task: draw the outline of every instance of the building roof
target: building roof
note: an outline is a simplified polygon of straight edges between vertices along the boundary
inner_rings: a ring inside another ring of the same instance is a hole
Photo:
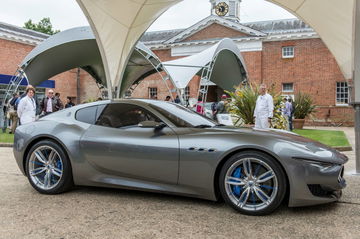
[[[15,31],[19,33],[26,34],[30,36],[41,38],[45,39],[49,37],[49,36],[50,35],[46,34],[32,30],[20,27],[6,23],[2,22],[0,22],[0,29],[5,30]]]
[[[27,29],[17,26],[2,22],[0,22],[0,38],[2,38],[20,42],[33,45],[37,45],[38,44],[49,37],[50,35],[35,31]]]
[[[245,28],[253,29],[258,32],[264,33],[264,35],[281,34],[291,33],[314,32],[314,30],[302,21],[298,19],[294,18],[295,19],[274,20],[243,23],[234,23],[242,26]],[[194,25],[186,29],[181,29],[160,31],[146,32],[140,40],[141,41],[148,45],[151,44],[158,44],[165,43],[181,34],[198,25],[202,26],[203,21],[209,21],[209,16]],[[193,29],[193,31],[199,30],[200,28],[196,29]]]
[[[262,32],[269,34],[273,34],[293,32],[299,32],[314,31],[312,28],[305,23],[298,19],[294,18],[292,19],[275,20],[269,21],[263,21],[253,22],[243,23],[243,26],[244,25]]]
[[[177,35],[186,29],[176,29],[174,30],[167,30],[159,31],[145,32],[140,41],[148,43],[161,43]]]

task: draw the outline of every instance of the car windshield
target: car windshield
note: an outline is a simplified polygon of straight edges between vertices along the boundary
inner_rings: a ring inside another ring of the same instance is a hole
[[[216,122],[201,115],[197,113],[178,104],[166,102],[150,102],[150,106],[160,113],[170,121],[177,127],[196,127],[200,128],[213,127],[217,125]]]

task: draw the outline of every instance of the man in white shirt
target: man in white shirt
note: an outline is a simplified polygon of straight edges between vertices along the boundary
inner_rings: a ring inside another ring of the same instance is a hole
[[[270,125],[271,120],[273,116],[274,105],[273,104],[273,99],[271,95],[266,92],[267,89],[265,84],[261,84],[259,89],[260,93],[258,97],[256,102],[256,106],[254,111],[255,123],[255,128],[260,129],[268,129]]]
[[[21,99],[18,105],[17,110],[18,117],[20,118],[20,123],[23,124],[30,123],[35,121],[36,107],[36,103],[34,97],[35,93],[35,89],[33,88],[28,88],[26,91],[26,96]]]

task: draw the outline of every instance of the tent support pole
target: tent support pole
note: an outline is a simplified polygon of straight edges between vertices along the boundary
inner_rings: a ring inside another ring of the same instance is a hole
[[[351,103],[355,110],[355,142],[356,170],[355,174],[360,176],[360,0],[355,0],[354,25],[354,63],[353,81],[354,87],[354,95],[353,99],[355,101]]]

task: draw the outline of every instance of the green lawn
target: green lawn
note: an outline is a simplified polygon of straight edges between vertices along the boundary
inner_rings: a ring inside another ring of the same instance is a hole
[[[14,139],[14,135],[13,134],[9,134],[7,129],[6,133],[3,133],[1,129],[0,130],[0,143],[13,143]]]
[[[300,135],[320,142],[326,145],[333,147],[346,147],[350,146],[350,145],[344,132],[343,131],[323,130],[301,129],[296,129],[292,131]]]

